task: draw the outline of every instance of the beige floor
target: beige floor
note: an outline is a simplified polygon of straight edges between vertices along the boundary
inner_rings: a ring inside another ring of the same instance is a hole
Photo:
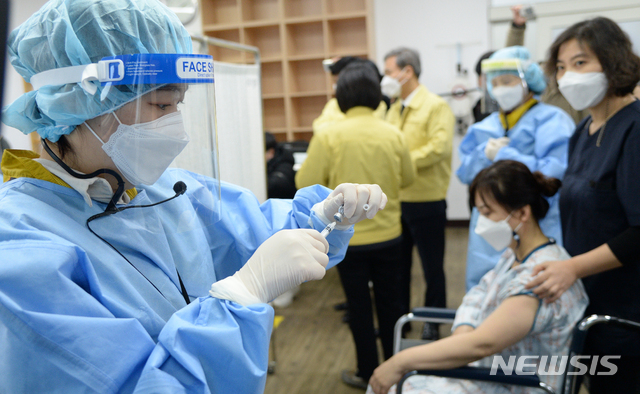
[[[284,309],[276,309],[276,314],[285,318],[275,332],[275,346],[277,363],[274,374],[268,376],[265,393],[270,394],[290,393],[323,394],[327,393],[338,394],[363,393],[363,391],[350,388],[340,381],[340,370],[355,368],[355,359],[354,348],[348,325],[341,322],[342,312],[334,312],[333,305],[345,300],[336,269],[331,269],[322,281],[309,282],[304,284],[291,306]],[[447,307],[454,308],[458,306],[464,294],[464,277],[468,232],[467,228],[448,228],[446,236],[445,269],[447,284]],[[420,266],[417,262],[417,255],[414,255],[412,278],[412,306],[418,306],[423,302],[425,286]],[[448,327],[442,326],[442,334],[446,334]],[[420,331],[417,325],[412,333],[416,334]]]

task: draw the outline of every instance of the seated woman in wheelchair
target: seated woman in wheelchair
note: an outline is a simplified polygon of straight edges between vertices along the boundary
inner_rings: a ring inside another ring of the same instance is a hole
[[[568,354],[572,330],[582,316],[589,301],[582,284],[579,280],[555,303],[545,303],[524,287],[531,279],[531,272],[536,265],[551,260],[564,260],[570,257],[565,250],[543,234],[538,224],[548,211],[549,205],[544,196],[553,196],[562,184],[559,180],[546,177],[538,172],[531,173],[527,166],[519,162],[506,160],[497,162],[479,173],[470,186],[470,206],[478,209],[481,215],[474,230],[498,251],[506,248],[495,268],[483,276],[479,284],[467,293],[456,313],[451,336],[437,341],[403,350],[378,367],[369,381],[369,393],[383,394],[396,392],[394,386],[407,371],[425,369],[448,369],[460,367],[475,361],[474,366],[492,367],[494,356],[501,356],[506,364],[511,356],[549,356],[559,356]],[[403,385],[403,393],[419,394],[436,393],[510,393],[509,387],[498,384],[427,376],[414,376]],[[557,390],[561,384],[562,376],[540,376],[542,381]],[[526,364],[531,365],[536,360],[528,358]]]

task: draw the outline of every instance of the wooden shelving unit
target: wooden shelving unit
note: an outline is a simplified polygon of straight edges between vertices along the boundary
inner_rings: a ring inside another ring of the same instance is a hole
[[[323,70],[321,62],[325,58],[350,55],[374,59],[373,20],[373,0],[201,0],[203,30],[205,35],[255,46],[260,49],[262,65],[262,87],[265,130],[272,132],[279,141],[310,140],[312,133],[311,123],[321,112],[325,104],[333,95],[331,77]],[[253,56],[237,51],[210,46],[210,52],[214,60],[235,63],[253,63]]]

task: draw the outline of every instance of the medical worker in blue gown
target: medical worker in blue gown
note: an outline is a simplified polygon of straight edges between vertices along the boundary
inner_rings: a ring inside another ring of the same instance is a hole
[[[482,71],[485,76],[486,91],[498,104],[500,109],[481,121],[472,125],[459,146],[461,165],[455,173],[462,183],[469,184],[481,170],[500,160],[515,160],[526,164],[531,171],[539,171],[548,177],[562,179],[567,165],[568,139],[576,126],[569,115],[557,107],[540,102],[538,95],[542,93],[546,86],[543,72],[537,63],[533,62],[527,49],[519,45],[498,50],[489,59],[482,61]],[[471,213],[467,259],[466,286],[467,290],[479,283],[482,276],[494,267],[498,261],[503,250],[496,250],[482,238],[474,232],[479,215],[478,210],[474,207]],[[549,197],[550,209],[546,216],[540,223],[542,231],[561,245],[562,241],[558,203],[558,197]]]
[[[323,278],[325,270],[342,260],[355,222],[373,215],[386,204],[386,197],[377,185],[340,184],[334,191],[318,186],[301,189],[293,200],[272,200],[260,205],[251,192],[209,177],[167,166],[183,151],[210,164],[214,161],[213,62],[208,55],[193,55],[190,37],[175,15],[156,0],[52,0],[10,35],[8,52],[13,66],[35,88],[5,108],[2,121],[27,133],[35,131],[42,137],[43,153],[9,150],[3,156],[4,183],[0,187],[0,393],[81,392],[116,393],[255,393],[264,391],[270,334],[275,313],[267,302],[301,282]],[[320,232],[343,204],[346,218],[325,239]]]

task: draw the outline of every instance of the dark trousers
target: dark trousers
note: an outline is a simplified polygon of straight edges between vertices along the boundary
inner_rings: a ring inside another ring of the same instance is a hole
[[[393,356],[393,331],[396,320],[403,315],[404,311],[400,296],[401,283],[400,266],[398,257],[400,253],[400,241],[393,245],[381,248],[364,250],[359,247],[354,251],[352,247],[348,247],[344,260],[337,266],[344,291],[348,302],[350,315],[349,324],[356,348],[358,375],[367,382],[378,364],[378,355],[376,338],[374,327],[372,302],[368,283],[372,280],[380,336],[385,359]]]
[[[409,203],[405,202],[401,203],[402,214],[403,236],[401,257],[403,268],[402,275],[403,285],[402,289],[405,312],[409,312],[410,304],[410,284],[413,246],[416,245],[421,261],[426,283],[426,290],[424,306],[446,308],[446,295],[445,278],[443,266],[444,260],[446,213],[446,200],[431,202]]]

